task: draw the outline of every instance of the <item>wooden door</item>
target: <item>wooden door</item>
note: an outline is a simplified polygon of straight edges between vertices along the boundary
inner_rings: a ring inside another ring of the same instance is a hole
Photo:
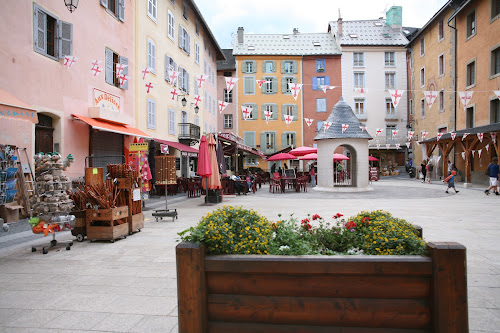
[[[35,131],[35,152],[37,153],[41,152],[46,153],[53,152],[53,133],[54,129],[52,128],[46,127],[36,126]]]

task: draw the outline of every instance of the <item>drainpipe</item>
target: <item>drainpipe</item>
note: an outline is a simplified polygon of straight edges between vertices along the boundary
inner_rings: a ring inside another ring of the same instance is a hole
[[[447,21],[447,25],[454,30],[454,88],[453,86],[454,94],[454,111],[453,118],[454,116],[453,123],[453,131],[457,131],[457,82],[458,78],[457,71],[458,73],[457,66],[457,37],[456,20],[456,16],[452,19],[454,20],[454,24],[455,26],[450,25],[450,20]],[[455,157],[455,154],[453,154],[453,163],[454,165],[456,161]],[[451,2],[453,1],[449,1],[448,4],[451,8]],[[467,182],[467,179],[464,180]]]

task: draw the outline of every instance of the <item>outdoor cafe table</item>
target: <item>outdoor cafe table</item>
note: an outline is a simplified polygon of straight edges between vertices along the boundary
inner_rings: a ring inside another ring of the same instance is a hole
[[[296,192],[297,190],[297,177],[283,176],[279,179],[281,180],[281,185],[282,193],[284,193],[286,189],[286,185],[289,183],[291,183],[293,184],[293,188]]]

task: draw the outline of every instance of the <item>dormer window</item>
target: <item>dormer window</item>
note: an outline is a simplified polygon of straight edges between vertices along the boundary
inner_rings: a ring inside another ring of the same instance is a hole
[[[382,25],[382,23],[380,22],[375,22],[374,25],[378,27],[381,27]]]
[[[389,33],[385,33],[383,34],[384,38],[391,38],[391,35]]]
[[[313,46],[317,47],[321,46],[320,42],[313,42]]]
[[[283,39],[288,39],[291,37],[288,35],[283,35]]]
[[[255,47],[253,46],[248,46],[248,50],[250,51],[254,51],[255,49]]]
[[[356,34],[349,34],[349,37],[354,38],[358,38],[358,35]]]

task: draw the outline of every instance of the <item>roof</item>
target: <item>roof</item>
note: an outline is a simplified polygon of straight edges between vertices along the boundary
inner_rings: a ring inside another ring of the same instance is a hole
[[[236,62],[235,58],[232,53],[232,49],[222,49],[222,51],[226,59],[227,60],[219,60],[216,62],[217,70],[236,70]]]
[[[414,42],[417,37],[420,36],[421,33],[439,17],[443,14],[448,7],[452,0],[450,0],[442,6],[433,16],[423,27],[419,29],[417,33],[412,35],[410,40],[410,44]]]
[[[325,132],[324,130],[324,126],[320,129],[314,140],[343,138],[342,139],[348,138],[365,139],[373,139],[368,133],[360,128],[361,124],[349,105],[344,100],[342,96],[338,103],[333,108],[327,120],[332,124]],[[342,134],[342,127],[343,123],[350,126]]]
[[[385,24],[385,20],[381,19],[377,19],[375,20],[342,21],[342,34],[339,36],[338,41],[341,46],[371,45],[376,46],[404,46],[409,42],[401,28],[393,28]],[[329,21],[329,30],[333,31],[336,36],[338,32],[337,21]]]
[[[500,130],[500,123],[492,123],[494,124],[490,124],[482,126],[471,128],[469,128],[461,130],[453,131],[453,133],[456,133],[456,139],[462,137],[466,133],[469,135],[477,135],[477,133],[499,132]],[[446,133],[441,136],[440,140],[451,139],[451,132],[447,133]],[[437,141],[437,137],[433,137],[419,142],[424,143],[425,143]]]
[[[80,115],[72,114],[73,119],[80,120],[86,123],[95,129],[102,131],[109,132],[138,137],[150,138],[150,136],[138,129],[127,125],[110,122],[101,119],[84,117]]]
[[[238,43],[238,35],[235,33],[234,42],[233,55],[293,55],[297,56],[312,55],[340,55],[341,51],[340,47],[331,34],[327,33],[291,33],[289,34],[244,34],[244,42],[241,44]]]

